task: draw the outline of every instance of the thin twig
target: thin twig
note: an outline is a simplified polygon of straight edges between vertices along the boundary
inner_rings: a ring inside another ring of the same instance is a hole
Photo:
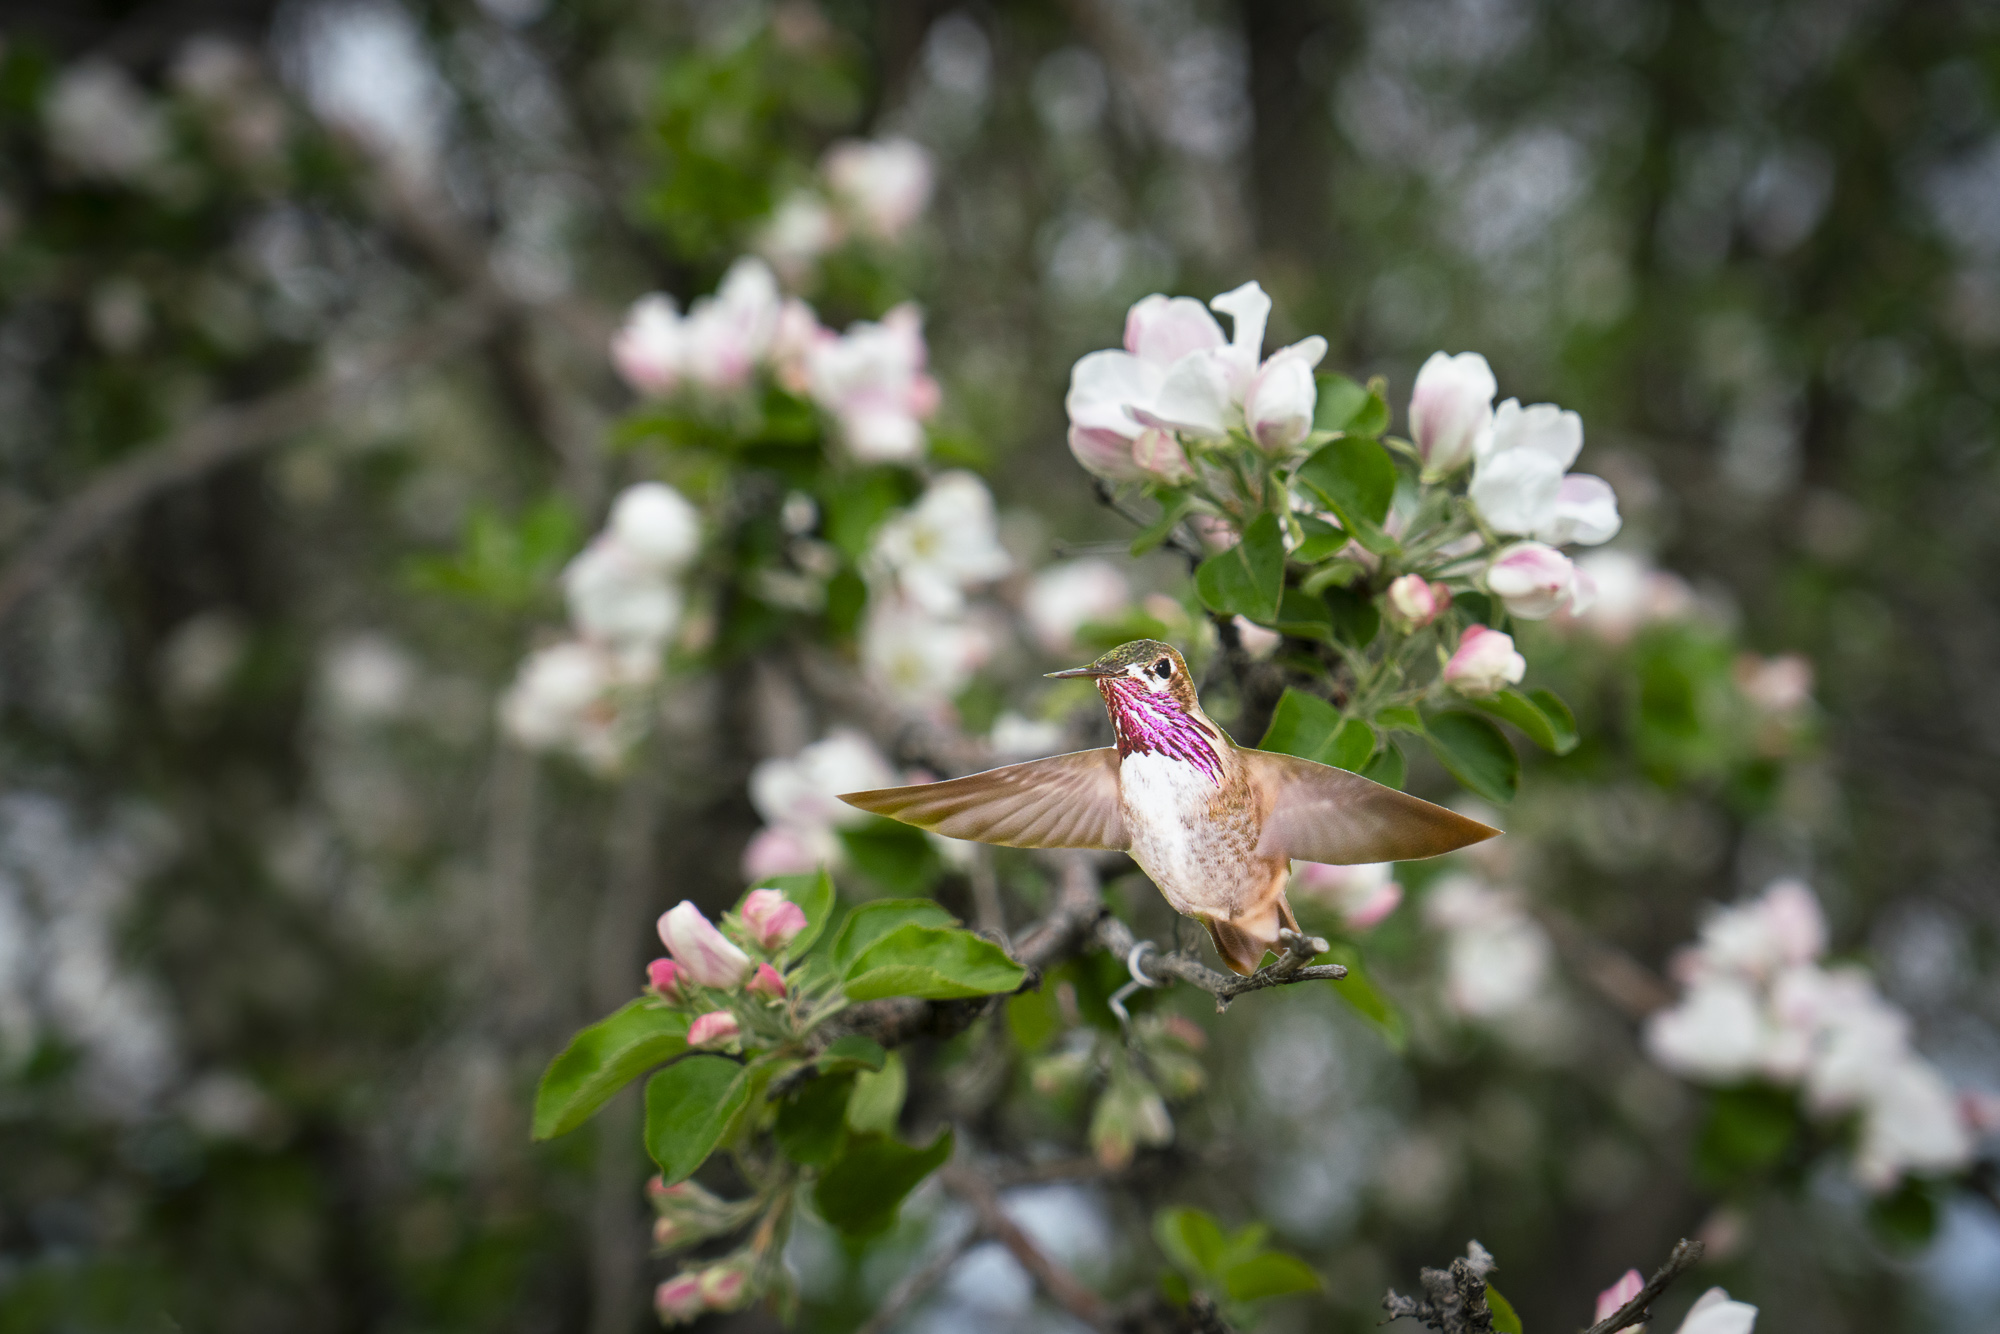
[[[854,1334],[885,1334],[916,1303],[925,1297],[974,1243],[982,1239],[983,1230],[975,1226],[965,1226],[930,1259],[904,1276],[890,1291],[867,1321],[857,1328]]]
[[[0,573],[0,624],[63,568],[161,491],[194,479],[298,434],[372,388],[379,380],[451,354],[485,335],[494,324],[499,304],[489,296],[473,296],[453,303],[440,315],[346,363],[334,363],[308,379],[248,403],[212,409],[154,446],[99,472],[79,492],[60,504]]]
[[[1278,961],[1246,977],[1221,973],[1182,953],[1147,952],[1137,966],[1150,978],[1164,974],[1214,994],[1220,1013],[1238,996],[1251,992],[1291,983],[1345,978],[1348,969],[1338,964],[1310,965],[1307,961],[1326,950],[1327,942],[1287,931],[1284,939],[1285,951]],[[1103,948],[1128,960],[1144,946],[1119,919],[1105,914],[1097,923],[1096,938]]]
[[[1702,1258],[1705,1247],[1700,1240],[1682,1239],[1676,1244],[1667,1261],[1646,1283],[1639,1293],[1609,1316],[1589,1327],[1584,1334],[1610,1334],[1651,1319],[1651,1306],[1679,1277]]]
[[[953,1163],[939,1174],[944,1187],[971,1205],[980,1221],[981,1230],[1001,1243],[1053,1301],[1074,1317],[1093,1328],[1103,1330],[1111,1329],[1102,1299],[1065,1267],[1047,1256],[1024,1231],[1001,1209],[995,1189],[978,1171]]]

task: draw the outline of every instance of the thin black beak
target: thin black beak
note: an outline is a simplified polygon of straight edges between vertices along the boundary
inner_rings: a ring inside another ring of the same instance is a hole
[[[1117,674],[1098,669],[1093,666],[1078,667],[1044,674],[1048,678],[1076,678],[1080,677],[1099,678]]]

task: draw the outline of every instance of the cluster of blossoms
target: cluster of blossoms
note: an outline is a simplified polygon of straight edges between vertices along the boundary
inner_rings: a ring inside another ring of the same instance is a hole
[[[1319,904],[1337,913],[1345,929],[1354,933],[1367,932],[1391,914],[1401,904],[1405,891],[1394,877],[1395,863],[1335,865],[1309,862],[1295,862],[1289,891],[1294,898]]]
[[[807,278],[820,258],[854,239],[892,245],[900,241],[927,207],[934,187],[934,168],[928,151],[905,137],[871,141],[846,139],[831,146],[821,159],[816,185],[791,192],[780,202],[758,237],[757,248],[789,281],[797,283]]]
[[[866,822],[867,814],[838,800],[838,794],[894,786],[903,780],[873,742],[859,732],[842,728],[800,750],[794,757],[765,759],[753,768],[749,783],[751,802],[766,823],[751,839],[743,855],[743,873],[750,882],[776,875],[800,873],[844,860],[838,830]]]
[[[928,373],[920,311],[908,302],[891,310],[879,321],[858,321],[841,335],[823,327],[805,301],[784,297],[771,268],[760,259],[744,256],[731,266],[714,295],[696,300],[684,314],[667,294],[654,293],[636,301],[610,347],[615,366],[633,390],[652,398],[667,398],[686,392],[714,401],[745,393],[763,372],[784,391],[810,399],[833,419],[849,454],[862,462],[911,462],[921,458],[925,447],[924,423],[937,409],[940,389]]]
[[[675,489],[656,481],[629,487],[614,501],[606,527],[569,565],[561,576],[573,635],[529,655],[500,704],[501,723],[516,742],[533,750],[565,750],[599,773],[614,770],[647,725],[645,701],[659,677],[665,648],[681,623],[685,602],[682,580],[701,548],[701,522],[695,507]]]
[[[774,888],[752,890],[718,930],[692,902],[684,901],[659,918],[658,932],[669,953],[647,965],[647,989],[663,1002],[691,1013],[687,1034],[689,1048],[736,1054],[746,1043],[783,1035],[795,1000],[783,972],[788,946],[808,926],[804,911]],[[761,1228],[740,1250],[664,1281],[655,1292],[656,1311],[666,1324],[690,1322],[705,1312],[735,1310],[755,1297],[778,1262],[770,1232]],[[661,1250],[674,1251],[732,1231],[763,1212],[768,1202],[759,1198],[728,1202],[686,1180],[669,1186],[656,1177],[648,1190],[656,1211],[654,1242]]]
[[[1956,1094],[1935,1068],[1910,1047],[1909,1018],[1880,995],[1871,976],[1859,965],[1824,966],[1827,929],[1816,898],[1803,883],[1782,880],[1754,900],[1716,913],[1704,924],[1698,943],[1678,955],[1672,969],[1685,990],[1678,1004],[1651,1017],[1643,1036],[1649,1053],[1664,1067],[1696,1082],[1724,1086],[1759,1080],[1800,1090],[1806,1111],[1820,1119],[1858,1118],[1852,1171],[1869,1190],[1886,1191],[1908,1174],[1944,1174],[1969,1165],[1979,1131],[2000,1128],[1992,1100]]]
[[[1001,633],[968,604],[967,592],[1010,574],[1015,562],[999,541],[995,505],[986,485],[970,472],[954,471],[936,476],[913,506],[886,519],[875,532],[864,564],[870,583],[869,609],[861,631],[861,658],[865,674],[900,700],[921,707],[940,707],[963,687],[995,651]]]

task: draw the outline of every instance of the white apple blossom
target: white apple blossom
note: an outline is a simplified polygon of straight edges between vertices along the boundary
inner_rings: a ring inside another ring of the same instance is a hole
[[[1229,344],[1186,354],[1171,364],[1151,405],[1133,404],[1128,410],[1140,423],[1203,439],[1219,439],[1233,429],[1253,430],[1245,414],[1246,400],[1267,376],[1273,386],[1259,418],[1269,437],[1257,436],[1259,445],[1274,452],[1298,443],[1309,429],[1317,394],[1311,373],[1328,350],[1325,338],[1315,335],[1282,349],[1259,362],[1272,301],[1254,280],[1211,299],[1211,308],[1232,316],[1232,335]],[[1293,431],[1301,419],[1306,429]]]
[[[631,683],[627,672],[613,655],[591,644],[568,640],[534,652],[522,663],[515,680],[498,704],[502,726],[517,744],[532,750],[567,750],[596,772],[615,770],[643,725],[618,697],[621,688]]]
[[[1623,644],[1645,625],[1687,618],[1693,612],[1696,602],[1694,592],[1680,577],[1658,569],[1640,555],[1619,548],[1589,552],[1573,560],[1576,569],[1589,579],[1597,594],[1584,610],[1569,608],[1558,614],[1561,620],[1575,622],[1611,645]]]
[[[1731,1299],[1725,1288],[1713,1287],[1705,1292],[1692,1306],[1675,1334],[1752,1334],[1758,1312],[1758,1307]]]
[[[1645,1029],[1644,1040],[1648,1053],[1659,1064],[1684,1075],[1709,1082],[1728,1083],[1748,1078],[1760,1071],[1772,1035],[1759,993],[1750,982],[1727,976],[1713,976],[1692,985],[1678,1005],[1655,1016]]]
[[[1511,614],[1526,620],[1542,620],[1563,608],[1574,614],[1587,610],[1594,596],[1594,585],[1564,554],[1541,542],[1515,542],[1499,551],[1489,564],[1482,579],[1488,591],[1503,601]]]
[[[838,800],[839,794],[893,786],[902,780],[867,736],[850,729],[837,729],[821,740],[804,747],[794,757],[766,759],[754,767],[748,784],[752,803],[767,825],[754,836],[744,855],[744,875],[753,881],[770,875],[796,873],[839,862],[842,852],[836,831],[866,821],[866,814]]]
[[[608,533],[592,541],[565,569],[561,578],[572,623],[585,639],[638,659],[655,654],[677,627],[683,607],[682,592],[657,566]]]
[[[1413,387],[1409,408],[1409,427],[1424,465],[1423,472],[1427,481],[1448,477],[1472,459],[1477,442],[1491,430],[1497,382],[1483,355],[1470,351],[1450,356],[1441,351],[1433,353],[1420,369]]]
[[[833,196],[864,231],[884,241],[895,242],[924,211],[934,189],[934,170],[929,152],[911,139],[897,137],[878,141],[847,140],[834,144],[823,157],[820,170]]]
[[[821,197],[811,191],[798,191],[787,196],[779,204],[757,236],[756,248],[788,282],[796,282],[807,275],[820,257],[839,246],[843,238],[843,228],[833,211]]]
[[[864,674],[898,698],[913,705],[932,707],[943,705],[965,687],[993,653],[994,637],[983,623],[958,618],[935,616],[909,600],[879,593],[872,597],[862,626],[860,650]]]
[[[1610,486],[1601,479],[1584,474],[1565,474],[1583,447],[1583,429],[1579,415],[1546,403],[1523,408],[1517,399],[1508,399],[1494,412],[1492,424],[1474,444],[1475,469],[1467,494],[1494,530],[1505,535],[1529,536],[1545,543],[1598,545],[1616,535],[1621,523]]]
[[[118,65],[94,59],[65,70],[54,84],[42,109],[52,154],[81,175],[124,184],[141,184],[163,165],[169,148],[165,119],[144,91]]]
[[[1433,886],[1423,903],[1425,921],[1445,932],[1445,1001],[1458,1013],[1469,1018],[1490,1020],[1519,1013],[1533,1005],[1543,995],[1553,957],[1552,945],[1539,925],[1526,913],[1517,895],[1493,888],[1470,876],[1452,875]]]
[[[656,292],[637,299],[628,311],[626,320],[611,342],[611,355],[617,371],[636,392],[655,397],[665,397],[677,388],[683,375],[687,336],[684,321],[671,297]]]
[[[1087,623],[1115,618],[1131,604],[1132,590],[1124,573],[1109,560],[1090,558],[1052,564],[1035,574],[1023,598],[1023,615],[1037,645],[1054,656],[1073,651],[1078,630]]]
[[[879,323],[859,321],[839,337],[816,341],[809,355],[806,379],[813,400],[835,417],[849,452],[864,462],[905,462],[920,459],[926,442],[922,423],[935,412],[939,399],[938,385],[925,371],[927,353],[921,331],[921,315],[913,304],[906,303],[889,311]]]
[[[665,573],[678,573],[692,561],[699,548],[701,536],[700,513],[680,492],[663,483],[650,481],[627,487],[612,504],[607,530],[612,539],[634,557]]]
[[[684,375],[694,384],[713,393],[742,389],[768,352],[778,327],[782,299],[775,275],[763,260],[745,255],[731,265],[714,295],[694,301],[681,327]]]
[[[1796,714],[1810,702],[1814,679],[1814,670],[1810,660],[1798,654],[1786,654],[1765,658],[1745,653],[1733,665],[1733,676],[1740,692],[1759,712],[1780,717]]]
[[[947,617],[963,609],[965,589],[1003,577],[1013,569],[1012,559],[998,540],[995,508],[990,491],[977,476],[960,469],[937,476],[914,505],[882,523],[871,542],[870,565],[927,614]]]

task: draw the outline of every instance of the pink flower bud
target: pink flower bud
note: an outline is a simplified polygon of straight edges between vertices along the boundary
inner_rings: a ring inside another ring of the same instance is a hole
[[[740,1027],[733,1013],[727,1010],[717,1010],[697,1016],[690,1026],[688,1033],[688,1043],[690,1047],[712,1047],[724,1045],[740,1036]]]
[[[689,1229],[682,1223],[670,1217],[661,1216],[656,1218],[653,1227],[653,1240],[655,1245],[662,1248],[671,1248],[679,1241],[688,1239]]]
[[[766,888],[751,891],[745,900],[741,913],[743,922],[759,947],[767,951],[774,951],[787,944],[807,926],[807,920],[802,909],[777,890]]]
[[[684,1273],[659,1285],[655,1294],[655,1308],[661,1320],[669,1324],[687,1323],[698,1317],[706,1308],[699,1277],[691,1273]]]
[[[747,1283],[747,1275],[742,1268],[732,1265],[715,1265],[703,1270],[699,1277],[699,1291],[709,1310],[730,1310],[742,1300]]]
[[[787,994],[787,989],[781,975],[769,963],[762,963],[757,966],[756,972],[746,988],[750,993],[775,999],[783,999]]]
[[[1636,1269],[1632,1269],[1611,1286],[1599,1294],[1596,1305],[1595,1321],[1601,1322],[1620,1309],[1644,1288],[1644,1279]]]
[[[1406,574],[1393,581],[1385,592],[1384,607],[1393,625],[1407,634],[1428,626],[1447,610],[1451,602],[1451,591],[1442,584],[1434,584],[1415,574]]]
[[[1490,592],[1503,600],[1511,614],[1524,619],[1541,620],[1567,605],[1573,614],[1581,613],[1587,607],[1594,584],[1579,589],[1576,570],[1569,558],[1546,544],[1531,541],[1515,543],[1501,550],[1486,570],[1485,585]]]
[[[671,998],[678,998],[680,994],[680,983],[683,970],[669,958],[657,958],[647,965],[648,983],[662,995]]]
[[[659,933],[673,959],[695,985],[727,989],[740,985],[751,970],[751,962],[746,954],[723,936],[690,901],[684,901],[658,919]]]
[[[1483,697],[1496,694],[1510,684],[1518,683],[1525,675],[1526,661],[1515,649],[1511,636],[1474,623],[1466,628],[1455,651],[1444,669],[1443,679],[1449,687],[1468,697]]]

